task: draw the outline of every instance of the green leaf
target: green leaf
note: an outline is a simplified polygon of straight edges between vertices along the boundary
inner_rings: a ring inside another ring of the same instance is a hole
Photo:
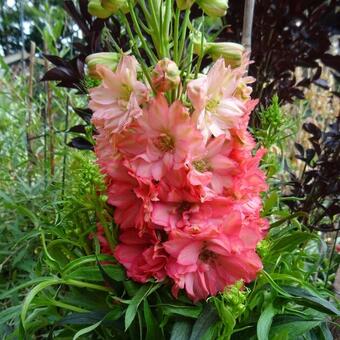
[[[190,322],[186,321],[178,321],[174,323],[171,333],[170,340],[189,340],[192,328],[192,324]]]
[[[272,288],[283,296],[287,298],[292,298],[292,296],[280,287],[273,279],[265,270],[262,270],[262,275],[263,273],[269,283],[272,287]]]
[[[69,278],[78,280],[93,281],[104,281],[102,274],[99,268],[97,267],[92,266],[90,267],[84,267],[78,268],[71,272],[65,275],[65,278]],[[116,281],[122,281],[125,279],[125,275],[124,271],[121,266],[115,265],[106,265],[102,267],[106,270],[105,271],[109,277]]]
[[[316,234],[305,232],[295,232],[285,236],[284,236],[280,238],[272,244],[271,249],[271,254],[276,253],[289,252],[294,250],[301,244],[313,239],[318,239],[318,236]]]
[[[299,287],[287,286],[281,286],[286,292],[295,297],[294,302],[298,304],[310,307],[321,312],[330,314],[340,316],[340,311],[331,303],[327,300],[305,289]]]
[[[69,272],[80,266],[93,262],[95,263],[97,261],[97,257],[99,261],[114,261],[112,262],[116,263],[116,261],[114,257],[107,255],[101,254],[99,255],[92,255],[84,256],[80,258],[76,259],[72,261],[66,266],[63,269],[63,273],[64,275]]]
[[[57,324],[64,325],[68,324],[73,325],[86,325],[93,324],[103,319],[107,313],[108,312],[100,311],[94,311],[96,312],[78,313],[72,313],[67,315],[62,319]]]
[[[300,211],[283,218],[278,221],[275,222],[270,225],[270,229],[275,228],[292,219],[298,217],[308,217],[308,214],[304,212]]]
[[[333,340],[333,337],[331,332],[326,322],[324,322],[319,326],[320,332],[319,340]]]
[[[159,288],[160,284],[156,284],[158,285],[142,285],[137,292],[130,302],[125,314],[125,330],[127,330],[133,321],[136,315],[139,306],[142,301],[150,294],[154,291]]]
[[[161,340],[163,337],[158,324],[154,316],[148,303],[147,299],[144,299],[144,315],[147,328],[147,331],[145,340],[154,340],[156,339]]]
[[[45,281],[40,283],[31,290],[26,297],[24,301],[21,313],[21,319],[23,326],[26,324],[24,324],[29,307],[32,301],[37,294],[41,291],[49,286],[62,283],[62,280],[58,279],[49,279]]]
[[[17,305],[19,306],[13,306],[9,307],[4,310],[0,312],[0,324],[5,324],[10,320],[17,317],[17,316],[21,309],[21,305]]]
[[[267,198],[264,203],[263,210],[263,215],[266,216],[269,214],[272,208],[277,206],[278,198],[278,193],[275,191],[273,191]]]
[[[14,288],[2,293],[0,296],[0,300],[5,299],[11,296],[17,291],[40,282],[45,281],[50,279],[50,277],[38,277],[38,278],[25,282],[15,287]]]
[[[283,315],[274,318],[274,321],[270,331],[269,339],[277,338],[280,336],[284,336],[288,335],[290,339],[295,339],[299,336],[304,334],[308,332],[319,325],[324,321],[322,320],[312,320],[314,319],[309,320],[298,316],[292,315]]]
[[[215,325],[219,319],[218,315],[215,309],[216,308],[213,308],[211,304],[206,304],[200,316],[194,324],[190,338],[190,340],[195,340],[203,338],[210,329],[215,326]]]
[[[96,323],[92,325],[87,327],[80,330],[74,335],[73,340],[75,340],[79,338],[81,336],[85,334],[89,333],[97,328],[102,322],[102,320],[101,320]]]
[[[261,314],[257,324],[257,334],[258,340],[268,340],[269,338],[269,333],[273,318],[276,312],[275,309],[272,304],[269,304],[263,311]]]
[[[174,304],[161,304],[163,305],[159,305],[162,309],[163,313],[170,316],[175,314],[176,315],[180,315],[186,317],[194,318],[197,319],[201,313],[202,312],[202,308],[200,305],[196,306],[186,306]]]

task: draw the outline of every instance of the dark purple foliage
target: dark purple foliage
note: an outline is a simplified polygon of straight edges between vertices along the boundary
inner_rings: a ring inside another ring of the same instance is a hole
[[[296,157],[304,162],[305,166],[302,175],[298,176],[290,172],[291,178],[289,185],[292,191],[288,197],[296,197],[300,200],[288,200],[287,204],[293,212],[303,211],[310,216],[309,221],[304,220],[310,228],[326,231],[331,231],[339,228],[339,219],[337,223],[336,221],[340,212],[340,199],[339,195],[340,189],[340,117],[338,117],[334,123],[323,133],[314,123],[305,123],[302,128],[310,135],[309,140],[311,144],[311,148],[306,149],[301,145],[296,142],[295,146],[298,152]]]
[[[324,87],[328,86],[325,80],[320,82],[321,68],[316,60],[321,59],[323,63],[339,73],[340,56],[333,56],[328,53],[330,45],[330,36],[339,30],[340,17],[336,10],[336,1],[316,0],[285,0],[281,1],[271,0],[258,0],[255,5],[254,22],[252,40],[252,59],[256,62],[250,66],[250,74],[257,78],[254,90],[254,96],[259,98],[262,105],[267,106],[273,95],[277,93],[281,102],[290,102],[295,98],[303,98],[303,88],[308,86],[312,83],[318,83]],[[229,27],[219,36],[224,40],[240,42],[241,40],[244,1],[231,1],[226,21]],[[309,74],[305,72],[303,81],[297,82],[294,71],[298,65],[311,70]]]

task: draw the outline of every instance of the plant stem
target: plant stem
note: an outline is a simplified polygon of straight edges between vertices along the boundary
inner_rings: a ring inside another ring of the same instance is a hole
[[[170,35],[171,37],[170,31],[170,27],[172,15],[172,0],[166,0],[166,4],[164,22],[164,27],[163,31],[164,37],[163,41],[164,43],[165,55],[168,57],[170,57]]]
[[[178,59],[179,65],[182,61],[182,59],[185,43],[185,41],[187,28],[189,21],[190,9],[186,10],[184,20],[182,24],[181,31],[180,43],[179,48],[179,52]]]
[[[177,7],[175,15],[174,28],[174,41],[173,54],[173,58],[175,62],[178,66],[179,63],[178,56],[178,47],[179,29],[179,23],[180,15],[180,11]]]
[[[138,20],[134,11],[134,7],[131,2],[131,0],[128,0],[129,7],[130,11],[130,13],[134,26],[136,32],[140,40],[144,50],[145,50],[149,57],[152,64],[156,64],[157,63],[157,59],[155,55],[152,51],[148,46],[138,23]]]
[[[335,236],[331,253],[329,261],[329,263],[327,272],[324,286],[326,289],[327,285],[329,276],[333,260],[335,252],[336,244],[339,233],[339,230],[337,230]]]
[[[151,76],[149,71],[140,53],[135,40],[128,21],[125,15],[123,14],[122,13],[121,17],[125,25],[126,30],[132,43],[132,49],[134,50],[139,62],[140,62],[143,72],[147,79],[152,89],[153,89],[152,81],[151,80]]]

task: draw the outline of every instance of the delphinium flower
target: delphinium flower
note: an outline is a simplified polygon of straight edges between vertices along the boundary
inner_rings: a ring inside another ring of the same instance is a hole
[[[104,129],[116,133],[122,131],[135,118],[143,114],[139,105],[146,101],[148,94],[148,89],[143,83],[137,80],[137,60],[132,56],[123,56],[114,73],[107,66],[101,65],[96,65],[96,73],[101,78],[102,82],[100,86],[90,89],[90,98],[89,107],[94,111],[94,115],[92,121],[95,126],[99,129]]]
[[[251,282],[262,267],[260,259],[256,252],[256,245],[265,235],[268,223],[259,216],[262,207],[260,193],[266,189],[264,173],[259,169],[259,163],[264,151],[260,149],[253,155],[255,143],[247,129],[250,112],[257,103],[249,98],[251,91],[248,85],[253,79],[244,76],[248,58],[243,58],[241,66],[234,68],[225,65],[224,59],[218,59],[206,74],[188,82],[186,93],[173,91],[181,85],[177,65],[169,59],[160,60],[151,76],[151,87],[147,86],[137,74],[138,64],[134,58],[124,55],[114,72],[104,66],[96,65],[96,73],[101,76],[102,84],[90,91],[90,107],[94,110],[93,123],[97,130],[95,151],[100,169],[106,176],[108,203],[115,207],[114,218],[120,229],[119,243],[114,252],[114,256],[126,269],[129,278],[143,283],[151,279],[161,281],[168,277],[173,281],[173,294],[177,296],[179,289],[184,289],[193,302],[214,295],[240,280]],[[189,100],[182,100],[186,96]]]

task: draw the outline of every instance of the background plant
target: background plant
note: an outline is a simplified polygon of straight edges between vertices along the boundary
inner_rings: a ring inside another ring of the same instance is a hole
[[[262,165],[268,173],[270,189],[266,195],[263,215],[270,219],[271,227],[268,238],[257,247],[264,263],[264,270],[257,280],[243,291],[239,290],[239,284],[207,302],[194,305],[183,296],[174,301],[170,293],[168,284],[160,285],[153,282],[143,286],[127,280],[122,269],[111,256],[100,254],[99,240],[94,236],[99,219],[113,247],[115,242],[115,226],[108,223],[106,213],[111,213],[111,207],[107,206],[102,181],[91,152],[74,150],[65,147],[70,126],[76,126],[69,134],[80,133],[70,143],[83,149],[91,148],[91,128],[88,124],[91,112],[81,109],[85,99],[75,93],[86,92],[86,77],[79,77],[83,66],[81,61],[87,53],[100,50],[89,48],[90,37],[96,37],[102,49],[112,42],[110,30],[119,29],[122,34],[119,46],[130,46],[124,31],[113,18],[101,27],[108,27],[109,32],[84,34],[85,47],[77,46],[84,51],[81,57],[69,61],[53,58],[59,65],[55,78],[76,89],[67,96],[65,92],[51,84],[53,92],[53,132],[49,127],[44,115],[48,101],[47,90],[41,83],[35,82],[33,107],[35,115],[30,127],[34,136],[33,152],[36,157],[29,185],[26,133],[23,129],[27,116],[27,81],[22,77],[14,81],[8,69],[1,83],[1,169],[2,173],[0,213],[3,229],[1,261],[1,294],[2,310],[0,314],[1,332],[3,339],[40,337],[67,338],[85,337],[129,339],[144,338],[149,339],[250,338],[258,339],[331,338],[329,329],[338,313],[331,285],[340,258],[326,243],[320,233],[310,229],[311,222],[306,223],[306,213],[310,214],[310,222],[319,215],[313,215],[321,207],[313,207],[307,211],[300,209],[307,196],[305,191],[301,197],[287,190],[287,146],[297,131],[298,119],[288,118],[280,107],[278,98],[273,98],[270,106],[264,107],[259,114],[261,125],[252,131],[256,138],[269,151]],[[327,138],[332,138],[332,144],[337,143],[338,125],[334,125],[330,136],[314,140],[322,149],[323,163],[319,164],[317,151],[309,164],[323,174],[322,167],[330,167],[329,162],[338,162],[331,147],[327,149]],[[55,39],[49,38],[49,51],[72,59],[71,51],[54,44]],[[54,141],[54,172],[51,172],[51,156],[49,148],[51,137]],[[222,26],[219,22],[216,29],[205,33],[214,35]],[[86,24],[90,32],[95,24],[89,19]],[[194,25],[202,30],[201,19],[197,18]],[[303,174],[299,183],[308,184]],[[44,68],[40,65],[36,72],[41,74]],[[139,43],[141,55],[145,57],[145,52]],[[297,165],[293,161],[291,173]],[[190,42],[184,48],[191,49]],[[188,38],[189,30],[183,37]]]

